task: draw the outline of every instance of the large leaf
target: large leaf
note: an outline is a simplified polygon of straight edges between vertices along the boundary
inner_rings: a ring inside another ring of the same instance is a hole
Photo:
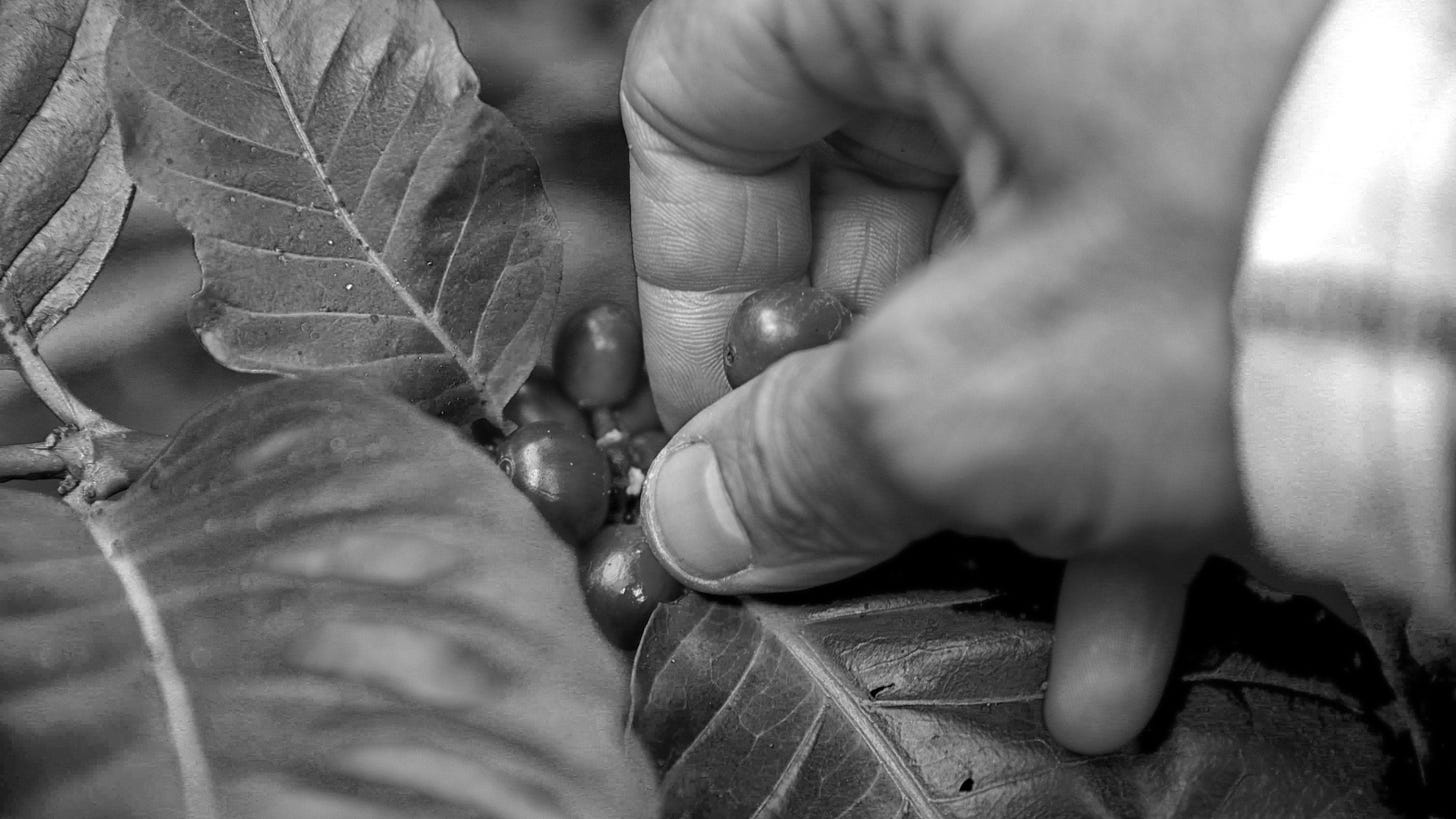
[[[331,372],[370,380],[440,415],[469,416],[481,400],[493,421],[535,362],[549,324],[560,278],[560,237],[534,162],[519,134],[499,112],[477,101],[478,80],[456,47],[453,33],[430,0],[131,0],[113,38],[108,71],[131,174],[194,234],[205,281],[190,317],[212,355],[233,369],[286,373]]]
[[[65,316],[88,290],[117,235],[131,199],[132,186],[123,169],[120,140],[112,118],[104,81],[105,52],[117,15],[117,0],[7,0],[0,4],[0,299],[7,310],[16,307],[37,339]],[[16,362],[0,344],[0,368],[13,368]]]
[[[639,747],[625,738],[626,681],[620,659],[598,639],[575,586],[573,557],[490,460],[450,429],[394,399],[364,392],[346,382],[274,381],[249,391],[192,419],[150,471],[124,495],[81,520],[58,502],[27,493],[0,491],[0,816],[141,819],[229,817],[644,817],[651,814],[651,773]]]
[[[1007,585],[1008,578],[1035,572],[1019,560],[992,568],[954,561],[942,550],[907,558],[855,586],[777,600],[730,601],[691,596],[654,614],[634,674],[634,723],[664,776],[665,816],[722,817],[1106,817],[1370,817],[1400,815],[1416,794],[1411,757],[1373,712],[1391,700],[1367,647],[1347,627],[1297,599],[1277,605],[1226,578],[1212,578],[1195,592],[1185,652],[1163,712],[1133,748],[1095,759],[1059,750],[1044,729],[1041,711],[1050,645],[1050,584]]]

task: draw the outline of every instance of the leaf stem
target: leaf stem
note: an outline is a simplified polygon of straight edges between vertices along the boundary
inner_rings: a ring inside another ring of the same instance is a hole
[[[17,362],[21,376],[40,399],[63,423],[76,428],[110,428],[115,427],[98,413],[77,399],[60,381],[40,356],[34,336],[30,331],[19,305],[12,294],[0,289],[0,337],[10,349]]]
[[[79,508],[127,488],[151,463],[167,444],[166,438],[132,430],[110,421],[80,401],[64,386],[41,357],[20,306],[13,295],[0,288],[0,338],[13,354],[21,376],[35,393],[64,424],[42,444],[0,446],[0,481],[18,478],[63,478],[62,493]]]
[[[66,461],[46,443],[28,444],[0,445],[0,482],[18,479],[44,479],[65,477],[68,471]]]

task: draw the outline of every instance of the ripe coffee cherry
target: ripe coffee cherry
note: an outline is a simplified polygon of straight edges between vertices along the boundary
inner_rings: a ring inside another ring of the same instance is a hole
[[[622,403],[631,395],[643,364],[643,346],[640,328],[630,309],[614,303],[602,302],[588,307],[571,316],[563,325],[555,347],[554,368],[557,380],[568,397],[584,408],[609,407]]]
[[[684,588],[665,571],[650,550],[640,526],[612,524],[606,527],[585,547],[580,564],[580,580],[588,608],[601,632],[617,647],[629,650],[636,646],[650,616],[658,603],[670,602],[682,594]]]
[[[793,352],[819,346],[840,337],[849,327],[851,313],[838,297],[825,290],[791,284],[756,291],[744,299],[731,319],[727,329],[724,348],[724,369],[729,383],[734,389],[759,374],[774,362]]]
[[[498,445],[497,463],[517,487],[525,493],[558,535],[572,544],[582,544],[601,528],[607,517],[611,478],[607,459],[588,435],[569,430],[556,422],[538,421],[520,426]]]
[[[506,405],[503,414],[506,419],[518,425],[541,421],[557,422],[565,430],[589,434],[588,424],[582,413],[561,391],[549,375],[539,370],[532,373]]]

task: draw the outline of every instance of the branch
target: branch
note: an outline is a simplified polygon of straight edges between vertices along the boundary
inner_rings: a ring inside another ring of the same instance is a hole
[[[131,485],[150,467],[157,457],[170,443],[169,438],[131,430],[124,430],[120,432],[104,433],[91,438],[89,455],[81,462],[85,464],[77,490],[86,502],[107,498]]]
[[[68,474],[67,465],[64,459],[46,443],[32,444],[0,445],[0,482],[17,479],[36,479],[63,478]]]
[[[52,370],[40,357],[35,339],[13,294],[0,290],[0,337],[10,349],[17,362],[20,374],[33,391],[62,422],[76,428],[113,429],[113,425],[96,412],[78,400],[57,378]]]
[[[11,294],[0,288],[0,339],[12,352],[21,376],[48,408],[65,424],[40,445],[0,445],[0,481],[22,478],[62,478],[61,491],[69,502],[81,512],[94,501],[109,497],[131,485],[167,445],[167,438],[131,430],[109,421],[76,398],[58,379],[41,357],[20,305]]]

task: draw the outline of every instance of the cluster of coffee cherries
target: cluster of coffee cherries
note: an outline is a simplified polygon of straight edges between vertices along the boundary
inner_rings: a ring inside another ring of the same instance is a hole
[[[473,438],[493,454],[499,466],[531,501],[556,534],[578,549],[580,581],[588,609],[606,639],[624,650],[635,647],[655,606],[676,599],[684,589],[662,567],[650,550],[637,517],[645,474],[669,439],[657,415],[643,365],[642,331],[630,309],[607,301],[587,306],[566,320],[555,342],[551,371],[536,370],[506,406],[503,415],[515,428],[507,435],[483,420],[472,426]],[[830,292],[786,285],[755,292],[745,299],[730,323],[724,345],[724,370],[731,386],[739,386],[788,353],[832,341],[848,326],[850,313]]]
[[[642,334],[632,311],[618,304],[606,302],[589,305],[568,318],[555,341],[551,370],[535,370],[502,412],[514,428],[508,435],[483,420],[471,427],[475,440],[493,454],[499,466],[531,501],[556,534],[577,549],[580,580],[589,611],[604,636],[620,649],[634,648],[655,605],[677,598],[683,589],[653,557],[637,519],[642,483],[650,464],[668,441],[657,415],[643,367]]]

